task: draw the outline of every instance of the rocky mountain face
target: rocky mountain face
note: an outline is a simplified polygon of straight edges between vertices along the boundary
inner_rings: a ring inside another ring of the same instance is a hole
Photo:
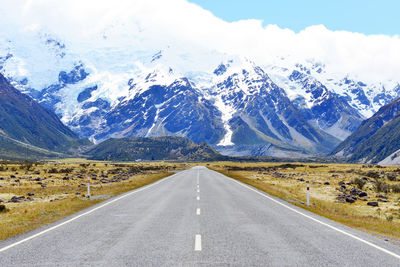
[[[43,107],[30,97],[15,89],[7,80],[4,76],[0,74],[0,133],[4,142],[10,143],[22,142],[34,146],[51,150],[56,150],[61,147],[66,146],[78,140],[78,136],[62,123],[58,117],[50,110]]]
[[[366,163],[377,163],[384,160],[389,157],[392,157],[385,162],[389,162],[397,157],[396,153],[400,148],[400,98],[380,108],[378,112],[370,118],[362,122],[361,126],[332,152],[333,155],[347,157],[350,161]]]

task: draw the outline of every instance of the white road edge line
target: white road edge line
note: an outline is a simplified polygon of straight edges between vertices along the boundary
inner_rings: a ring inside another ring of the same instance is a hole
[[[196,210],[196,214],[199,215],[200,215],[200,208],[197,208]]]
[[[200,234],[196,234],[195,237],[195,246],[194,250],[197,251],[201,251],[202,249],[201,239],[201,235]]]
[[[295,209],[276,200],[262,193],[257,190],[252,188],[249,186],[237,181],[232,179],[232,181],[233,181],[242,186],[247,188],[247,189],[251,190],[260,195],[292,211],[301,215],[318,223],[341,233],[359,241],[377,249],[394,257],[400,259],[400,255],[397,254],[379,246],[372,243],[340,229],[336,227],[330,225],[310,216],[303,213]]]
[[[79,218],[87,215],[112,203],[129,196],[154,186],[172,177],[172,176],[164,178],[163,179],[154,183],[141,188],[135,190],[131,192],[116,198],[110,201],[90,210],[86,212],[76,216],[66,221],[49,228],[33,235],[21,240],[9,245],[4,247],[0,249],[0,253],[1,252],[5,251],[13,247],[23,243],[53,230],[71,222]]]

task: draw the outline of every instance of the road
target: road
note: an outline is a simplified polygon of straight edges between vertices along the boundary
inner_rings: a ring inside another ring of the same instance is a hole
[[[0,266],[400,266],[400,247],[362,232],[347,227],[303,210],[203,167],[196,167],[163,179],[158,182],[107,201],[50,225],[0,243]]]

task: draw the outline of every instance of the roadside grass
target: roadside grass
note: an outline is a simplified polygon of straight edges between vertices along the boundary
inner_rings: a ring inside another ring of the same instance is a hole
[[[232,178],[261,190],[271,195],[282,199],[292,204],[353,228],[375,234],[400,240],[400,222],[399,195],[394,192],[387,192],[390,203],[379,203],[380,207],[371,207],[366,205],[366,201],[357,200],[357,202],[352,204],[348,203],[341,203],[336,200],[338,181],[342,180],[349,181],[355,177],[345,170],[362,168],[361,165],[335,164],[321,166],[319,172],[317,167],[309,167],[310,165],[286,172],[287,178],[279,178],[273,177],[276,173],[268,173],[253,171],[229,171],[230,166],[243,167],[249,167],[247,163],[223,163],[217,163],[209,165],[210,168]],[[298,182],[295,178],[288,181],[288,177],[295,173],[309,177],[311,188],[310,207],[306,205],[306,181]],[[336,177],[334,180],[330,179],[330,186],[325,186],[318,181],[327,181],[328,177],[324,175],[327,173],[331,176],[345,173],[346,177]],[[371,195],[371,200],[375,199],[372,195],[374,188],[372,184],[367,184],[364,189]],[[250,166],[266,167],[277,166],[280,164],[257,163]],[[396,170],[396,167],[392,167],[389,171]],[[280,174],[285,174],[282,170]],[[317,174],[313,173],[314,170]]]
[[[126,179],[115,182],[102,183],[98,180],[92,180],[91,189],[91,195],[96,197],[89,199],[86,198],[86,189],[85,178],[79,179],[74,177],[81,172],[82,167],[78,165],[74,165],[70,162],[61,164],[48,163],[36,166],[32,171],[20,171],[21,166],[15,165],[9,165],[6,171],[0,172],[0,178],[15,175],[15,179],[0,180],[0,197],[4,200],[9,199],[13,196],[27,196],[28,193],[33,193],[32,200],[18,203],[0,203],[6,206],[7,211],[0,213],[0,241],[25,232],[56,221],[112,197],[155,182],[174,173],[168,172],[164,167],[171,167],[171,164],[166,164],[158,163],[160,170],[145,171],[130,175],[124,173],[133,166],[157,166],[154,164],[130,164],[116,165],[120,173],[114,175],[110,175],[109,179],[116,177],[122,173],[126,175]],[[99,173],[114,173],[115,167],[115,163],[99,163],[97,162],[85,167],[89,170],[85,175],[90,172]],[[52,168],[60,170],[67,167],[73,168],[75,172],[68,174],[72,178],[66,181],[62,179],[66,174],[50,174],[43,171]],[[34,171],[38,172],[37,177],[46,177],[46,187],[42,188],[37,182],[33,182],[27,178],[30,177],[35,178]],[[19,183],[14,181],[20,179]]]

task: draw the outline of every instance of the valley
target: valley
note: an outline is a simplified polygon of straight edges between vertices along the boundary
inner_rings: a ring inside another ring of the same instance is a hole
[[[400,266],[400,27],[396,11],[400,3],[354,3],[350,1],[298,1],[100,0],[19,0],[2,2],[0,6],[0,122],[0,266],[321,266]]]

